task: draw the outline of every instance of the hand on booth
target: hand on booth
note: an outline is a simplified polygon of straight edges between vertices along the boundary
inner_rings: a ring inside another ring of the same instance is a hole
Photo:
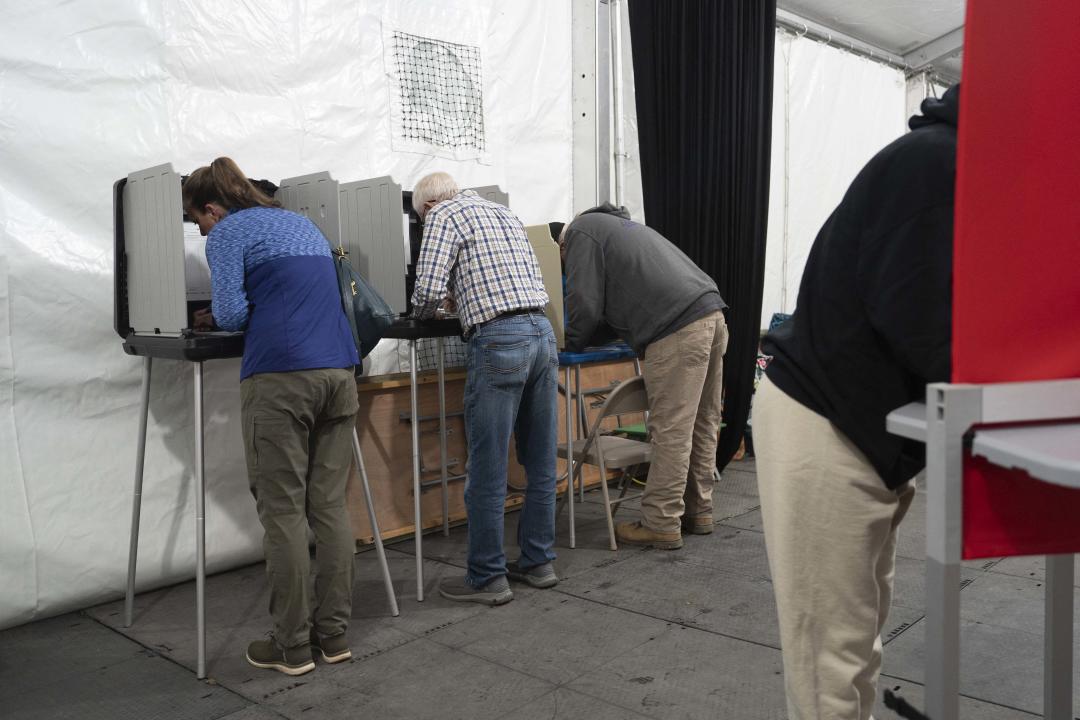
[[[212,313],[212,308],[208,307],[193,312],[193,319],[194,329],[205,331],[211,330],[215,327],[216,323]]]

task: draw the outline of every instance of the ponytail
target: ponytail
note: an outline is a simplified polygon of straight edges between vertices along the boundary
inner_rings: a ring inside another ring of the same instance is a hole
[[[200,209],[209,203],[217,203],[227,210],[237,210],[255,207],[281,207],[280,202],[273,199],[253,185],[230,157],[219,157],[208,166],[201,167],[192,172],[183,185],[183,205],[185,209],[196,208]]]

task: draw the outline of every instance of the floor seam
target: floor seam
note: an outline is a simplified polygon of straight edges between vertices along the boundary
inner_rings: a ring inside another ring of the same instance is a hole
[[[686,622],[658,616],[641,611],[610,604],[590,598],[581,596],[564,590],[560,590],[556,587],[556,591],[569,596],[595,604],[641,616],[689,629],[703,632],[728,639],[778,651],[781,649],[767,643],[731,635],[710,629],[688,624]]]
[[[925,613],[912,622],[907,624],[906,627],[904,625],[898,626],[899,630],[892,634],[885,640],[882,643],[883,648],[888,645],[921,622],[925,619]]]
[[[1034,717],[1042,717],[1033,711],[970,695],[960,692],[959,697],[981,703],[1030,715]],[[880,679],[886,679],[886,678],[903,682],[923,688],[925,688],[925,684],[911,679],[882,672],[879,677],[879,690],[885,691],[882,686],[886,684],[881,682]]]
[[[79,613],[84,617],[150,652],[155,656],[163,659],[181,668],[195,676],[196,672],[182,663],[177,659],[161,653],[153,648],[133,637],[125,634],[119,630],[99,620],[84,610]],[[252,704],[258,704],[239,692],[209,677],[200,680],[196,677],[196,681],[208,686],[219,687],[233,695]],[[228,714],[217,717],[229,717]]]

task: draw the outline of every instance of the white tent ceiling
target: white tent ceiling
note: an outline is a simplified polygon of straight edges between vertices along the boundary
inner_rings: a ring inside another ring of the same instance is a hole
[[[824,31],[834,35],[833,42],[841,45],[852,40],[884,53],[877,53],[884,59],[912,70],[930,69],[947,82],[959,81],[961,68],[965,1],[959,0],[778,0],[778,22],[790,26],[801,21],[811,33]]]

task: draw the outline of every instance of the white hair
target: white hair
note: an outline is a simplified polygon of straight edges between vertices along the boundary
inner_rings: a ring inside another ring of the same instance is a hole
[[[425,176],[416,183],[412,193],[412,205],[414,210],[422,219],[425,214],[424,204],[432,201],[436,203],[453,198],[459,191],[456,182],[447,172],[435,172]]]

